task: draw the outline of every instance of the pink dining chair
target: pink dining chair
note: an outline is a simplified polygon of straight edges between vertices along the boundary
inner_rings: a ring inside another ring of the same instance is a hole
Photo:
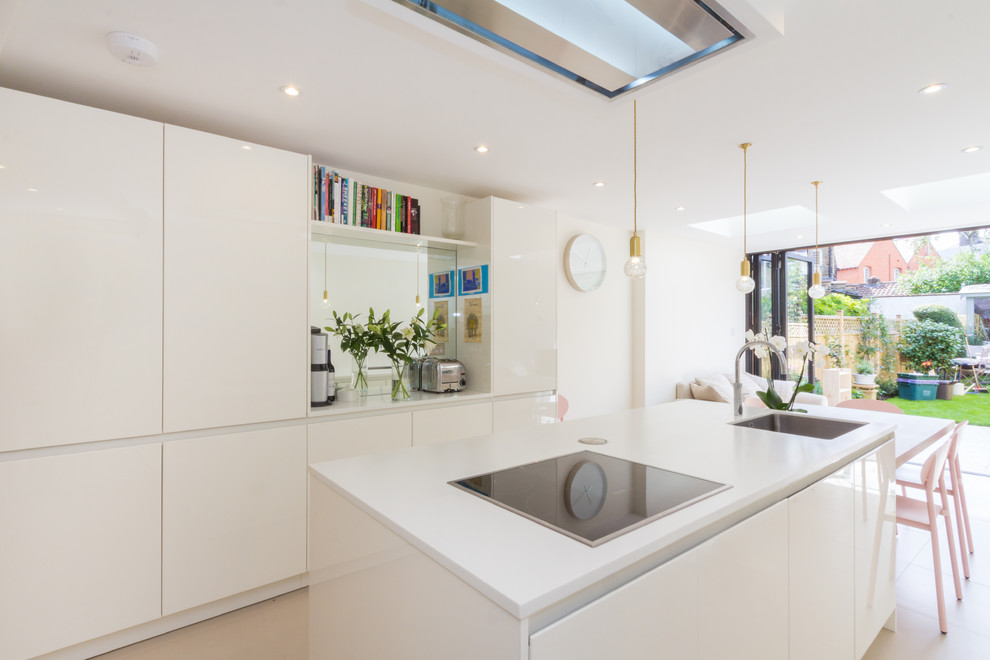
[[[902,414],[904,413],[900,408],[893,404],[885,401],[868,399],[850,399],[838,403],[835,407],[866,410]]]
[[[557,394],[557,413],[559,421],[564,421],[564,417],[569,408],[569,402],[563,395]]]
[[[896,523],[929,531],[931,538],[936,589],[939,624],[941,633],[947,633],[947,622],[940,557],[937,522],[940,515],[944,517],[946,535],[950,554],[956,598],[962,600],[962,591],[952,526],[951,515],[947,499],[944,474],[950,446],[957,435],[949,432],[940,442],[921,468],[920,476],[926,499],[922,501],[902,495],[896,495]],[[941,503],[936,502],[935,497],[937,491],[940,496]]]
[[[953,500],[964,577],[970,579],[970,567],[968,555],[975,553],[959,456],[959,445],[968,421],[961,421],[955,426],[946,461],[949,477],[949,486],[944,490]],[[924,485],[921,476],[921,468],[909,464],[897,469],[895,482],[902,488],[902,492],[906,495],[906,488],[923,489]]]

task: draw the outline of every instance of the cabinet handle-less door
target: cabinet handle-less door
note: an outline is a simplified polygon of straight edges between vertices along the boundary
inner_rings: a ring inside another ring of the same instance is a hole
[[[303,417],[306,413],[306,385],[308,376],[307,269],[307,159],[301,155],[254,145],[247,149],[238,141],[167,125],[165,139],[164,426],[167,432]]]

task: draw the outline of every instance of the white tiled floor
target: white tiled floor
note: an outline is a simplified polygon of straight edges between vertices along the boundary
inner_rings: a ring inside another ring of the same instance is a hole
[[[970,556],[971,578],[963,583],[963,601],[955,601],[944,533],[942,537],[949,634],[941,634],[938,627],[931,550],[927,533],[902,526],[897,541],[898,603],[898,633],[882,631],[863,660],[972,660],[990,658],[990,477],[969,474],[965,477],[976,552]],[[308,653],[308,589],[302,589],[99,657],[103,660],[250,660],[306,660]],[[990,428],[974,427],[966,435],[960,454],[964,471],[990,473]]]

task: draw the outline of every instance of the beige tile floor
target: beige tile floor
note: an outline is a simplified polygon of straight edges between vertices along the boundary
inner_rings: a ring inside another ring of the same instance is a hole
[[[882,631],[863,660],[973,660],[990,658],[990,476],[968,474],[965,478],[976,551],[971,557],[971,578],[963,583],[963,601],[956,601],[952,596],[951,572],[943,533],[943,572],[946,576],[949,634],[941,634],[938,627],[934,585],[934,573],[929,540],[926,532],[902,527],[897,540],[898,632]],[[303,589],[100,656],[102,660],[306,660],[308,653],[308,589]],[[964,471],[990,473],[990,428],[975,427],[966,435],[960,455]]]

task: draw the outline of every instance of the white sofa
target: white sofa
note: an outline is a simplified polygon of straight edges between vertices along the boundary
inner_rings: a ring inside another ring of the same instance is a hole
[[[713,373],[699,376],[689,383],[676,383],[676,399],[696,399],[732,403],[733,375]],[[741,379],[743,387],[742,394],[744,402],[748,399],[758,399],[755,394],[759,391],[766,391],[767,383],[765,378],[742,372]],[[806,392],[799,392],[795,398],[795,403],[803,403],[811,405],[828,405],[827,399],[822,395]],[[788,380],[774,380],[774,389],[783,400],[788,401],[793,392],[796,383]]]

